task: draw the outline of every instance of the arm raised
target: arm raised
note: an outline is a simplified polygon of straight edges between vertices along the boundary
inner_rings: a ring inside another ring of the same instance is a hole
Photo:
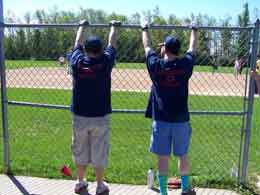
[[[108,41],[108,46],[113,46],[111,47],[116,48],[117,32],[117,26],[118,28],[121,24],[121,22],[119,21],[113,20],[109,23],[111,27],[110,30]]]
[[[190,40],[188,52],[190,52],[195,53],[197,44],[197,33],[198,29],[196,25],[192,24],[191,27],[192,30],[191,31]]]
[[[80,21],[79,26],[77,33],[75,42],[74,47],[75,47],[79,44],[83,46],[84,44],[84,38],[83,34],[85,28],[87,28],[85,27],[89,25],[89,22],[85,20],[81,20],[83,21]]]
[[[142,29],[142,40],[145,52],[146,57],[151,49],[152,49],[151,46],[152,48],[151,44],[151,40],[149,31],[149,27],[148,23],[145,23],[141,25]]]

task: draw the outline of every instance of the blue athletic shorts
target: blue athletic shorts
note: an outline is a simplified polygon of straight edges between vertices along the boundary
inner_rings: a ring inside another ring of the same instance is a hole
[[[183,156],[188,153],[189,146],[192,130],[192,129],[189,122],[179,123],[171,123],[159,121],[153,121],[152,128],[151,142],[150,147],[150,151],[158,155],[163,155],[168,156],[173,152],[174,155],[179,157]]]

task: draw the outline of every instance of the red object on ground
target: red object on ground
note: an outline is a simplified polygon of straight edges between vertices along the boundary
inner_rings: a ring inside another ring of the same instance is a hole
[[[64,165],[61,169],[61,173],[65,176],[73,177],[72,176],[72,174],[68,166]]]
[[[168,189],[177,189],[181,188],[181,180],[175,177],[171,177],[173,178],[169,178],[168,181]]]

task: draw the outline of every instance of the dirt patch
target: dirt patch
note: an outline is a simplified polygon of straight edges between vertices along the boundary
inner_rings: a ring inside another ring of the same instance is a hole
[[[71,89],[72,85],[72,80],[66,68],[26,68],[22,69],[8,70],[6,74],[7,74],[7,83],[8,87],[25,88],[36,88],[59,89]],[[244,96],[245,93],[246,79],[245,75],[243,75],[236,77],[232,74],[218,73],[194,72],[189,84],[190,94],[196,95],[219,96]],[[125,91],[146,92],[150,91],[151,83],[147,70],[133,69],[114,69],[112,73],[112,91]]]

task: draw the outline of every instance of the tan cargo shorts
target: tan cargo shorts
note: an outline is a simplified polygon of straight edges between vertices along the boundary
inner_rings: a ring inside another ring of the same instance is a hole
[[[110,122],[110,114],[103,117],[86,117],[80,116],[73,114],[72,117],[72,125],[73,129],[72,142],[72,155],[74,162],[78,165],[86,165],[91,164],[95,167],[99,167],[104,168],[107,166],[108,162],[109,144]]]

